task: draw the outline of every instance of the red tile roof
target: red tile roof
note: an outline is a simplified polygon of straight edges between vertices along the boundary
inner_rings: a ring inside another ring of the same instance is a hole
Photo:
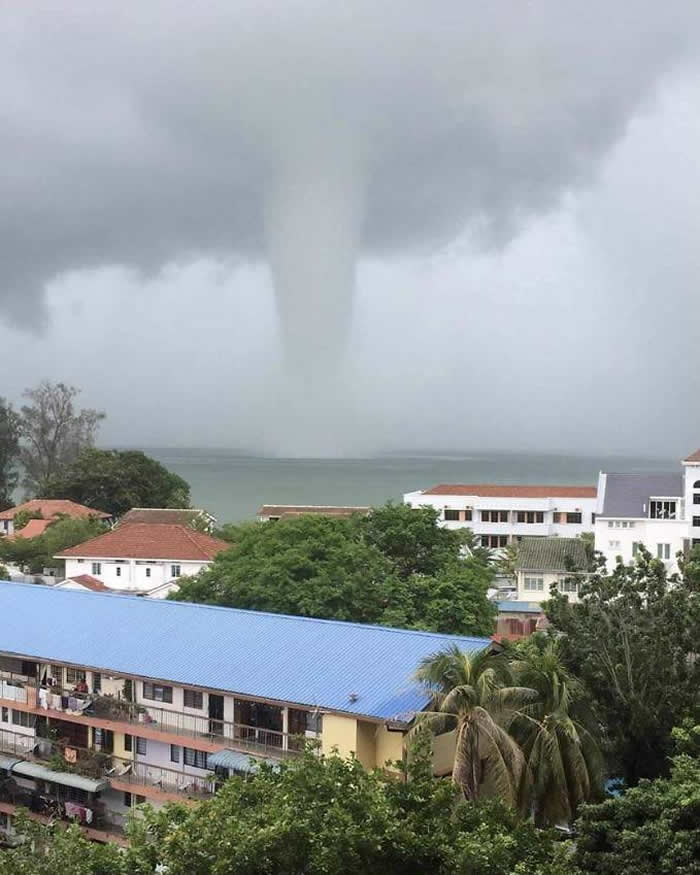
[[[12,520],[19,511],[39,512],[44,519],[50,519],[62,514],[75,518],[83,518],[93,516],[99,518],[109,518],[110,514],[79,504],[70,500],[56,500],[34,499],[9,509],[0,512],[0,520]]]
[[[231,547],[230,543],[193,530],[184,525],[166,524],[129,523],[121,525],[109,532],[61,552],[56,558],[70,557],[93,558],[161,559],[191,561],[210,561],[220,552]]]
[[[14,531],[13,534],[8,536],[7,540],[12,540],[19,537],[26,538],[32,538],[43,534],[46,529],[54,521],[50,519],[30,519],[22,529]]]
[[[311,514],[335,516],[349,516],[355,513],[368,514],[370,509],[368,506],[335,506],[313,505],[262,505],[258,511],[258,516],[297,516],[307,514]]]
[[[595,498],[597,494],[597,488],[593,486],[522,485],[506,485],[486,484],[472,485],[450,484],[440,484],[422,492],[426,495],[462,495],[466,496],[522,498]]]
[[[87,574],[83,574],[68,578],[64,582],[72,581],[92,591],[103,592],[111,592],[110,588],[93,576]]]
[[[700,448],[683,460],[685,462],[700,462]]]

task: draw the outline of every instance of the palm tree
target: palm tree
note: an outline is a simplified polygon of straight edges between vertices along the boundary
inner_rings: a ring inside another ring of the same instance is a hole
[[[525,760],[519,745],[504,727],[513,720],[513,715],[536,697],[535,690],[510,686],[510,670],[505,658],[486,649],[475,653],[468,653],[453,645],[424,659],[415,676],[431,692],[430,710],[417,714],[414,733],[425,727],[438,734],[454,729],[456,739],[452,777],[453,783],[461,789],[466,798],[473,801],[484,796],[498,796],[513,807],[518,804],[525,775]]]
[[[538,700],[534,706],[515,715],[510,730],[519,741],[525,757],[528,776],[528,806],[536,824],[541,826],[572,823],[580,804],[598,796],[602,791],[603,761],[595,736],[594,724],[586,707],[584,693],[579,683],[570,674],[563,665],[558,642],[544,635],[535,635],[517,645],[518,655],[510,664],[519,682],[537,690]]]

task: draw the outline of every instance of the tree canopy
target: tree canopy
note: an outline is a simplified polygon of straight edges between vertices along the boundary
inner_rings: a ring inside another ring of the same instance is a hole
[[[440,527],[433,509],[413,510],[390,503],[363,516],[348,518],[309,514],[285,521],[228,526],[219,533],[232,542],[231,549],[218,555],[208,568],[183,582],[175,599],[275,612],[465,634],[491,635],[496,609],[486,596],[493,581],[493,571],[483,556],[461,557],[462,538]],[[401,534],[405,522],[409,532]]]
[[[49,480],[72,462],[82,450],[93,445],[100,421],[105,417],[105,413],[89,408],[77,410],[74,401],[80,390],[67,384],[44,381],[34,388],[25,390],[24,396],[29,402],[21,407],[20,422],[21,447],[20,456],[24,472],[22,483],[27,493],[35,497],[47,497],[45,491]]]
[[[14,504],[12,494],[18,483],[18,475],[16,464],[19,454],[19,444],[20,422],[19,417],[10,404],[6,402],[4,398],[0,397],[0,511],[10,507]]]
[[[700,726],[695,726],[689,733],[695,736],[695,755],[680,754],[671,760],[671,773],[669,779],[642,780],[637,787],[598,805],[584,807],[578,825],[579,836],[576,843],[576,860],[582,871],[594,875],[679,875],[698,875],[700,871],[700,759],[697,755]]]
[[[65,516],[56,520],[39,536],[32,538],[17,537],[10,539],[0,539],[0,560],[28,568],[31,573],[40,573],[46,567],[55,567],[59,564],[53,557],[63,550],[97,536],[106,530],[106,525],[96,518],[71,518]]]
[[[188,507],[190,499],[190,485],[180,476],[169,471],[160,463],[140,451],[123,451],[86,448],[71,463],[47,480],[43,497],[69,499],[106,512],[118,516],[135,507],[156,507],[169,508]]]
[[[265,765],[248,779],[230,778],[214,798],[190,807],[174,803],[156,811],[146,807],[130,828],[131,847],[121,855],[113,846],[92,851],[75,829],[59,837],[44,827],[31,827],[31,834],[41,847],[48,845],[51,863],[32,853],[29,844],[0,853],[0,875],[56,875],[74,871],[84,875],[148,875],[159,871],[174,875],[331,875],[382,873],[389,875],[514,875],[571,875],[566,849],[500,804],[477,805],[460,800],[449,782],[434,780],[425,748],[418,749],[405,768],[406,781],[375,771],[367,772],[358,761],[309,753],[296,760],[282,762],[277,771]]]
[[[663,564],[641,547],[637,561],[630,565],[618,564],[609,576],[598,572],[581,584],[579,603],[572,603],[557,593],[547,605],[547,614],[555,632],[561,635],[562,652],[569,667],[585,684],[598,719],[606,730],[611,773],[621,775],[630,787],[643,777],[653,778],[666,773],[672,745],[671,730],[686,717],[697,714],[700,685],[700,662],[697,658],[697,643],[700,624],[700,551],[697,547],[683,564],[681,574],[668,578]]]

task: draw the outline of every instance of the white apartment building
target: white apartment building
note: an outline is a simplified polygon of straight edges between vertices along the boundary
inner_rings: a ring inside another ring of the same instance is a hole
[[[700,545],[700,449],[683,460],[681,471],[674,473],[630,474],[600,473],[598,489],[601,508],[595,524],[595,548],[605,556],[608,570],[612,569],[619,558],[626,564],[633,560],[640,544],[663,562],[670,574],[678,570],[676,554],[686,552],[693,546]]]
[[[439,511],[443,525],[449,528],[470,528],[479,539],[482,546],[492,549],[500,549],[525,537],[575,537],[585,532],[593,532],[597,507],[597,491],[595,486],[500,485],[487,484],[474,485],[441,484],[426,490],[412,492],[404,494],[404,502],[412,507],[431,506]]]
[[[89,585],[88,577],[109,590],[132,594],[149,595],[161,598],[177,587],[178,578],[195,574],[209,565],[218,553],[230,548],[231,544],[183,525],[152,523],[123,523],[111,531],[64,551],[54,558],[65,560],[65,582],[58,585],[63,588],[100,589],[95,583]]]

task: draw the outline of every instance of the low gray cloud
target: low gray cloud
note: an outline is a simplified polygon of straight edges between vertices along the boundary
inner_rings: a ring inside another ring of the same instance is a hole
[[[0,107],[2,111],[2,294],[7,317],[24,324],[38,323],[45,283],[69,270],[121,265],[151,273],[169,262],[195,257],[264,259],[269,252],[291,345],[318,353],[341,342],[348,320],[356,252],[408,251],[445,242],[468,226],[483,243],[499,246],[512,237],[529,215],[552,208],[564,192],[591,181],[601,158],[654,88],[659,76],[685,57],[700,26],[700,6],[691,0],[662,5],[646,0],[616,5],[600,0],[584,2],[403,2],[334,4],[315,2],[214,2],[201,6],[150,0],[138,4],[70,2],[59,4],[17,4],[9,11],[0,60]]]
[[[505,0],[497,5],[469,2],[212,2],[205,6],[69,2],[14,6],[5,12],[0,47],[0,195],[1,313],[5,348],[25,361],[3,391],[11,395],[45,374],[84,384],[89,399],[116,412],[107,434],[125,442],[245,444],[283,452],[357,452],[389,446],[585,445],[591,441],[661,445],[664,430],[644,425],[642,410],[658,403],[688,437],[700,424],[691,410],[700,362],[689,335],[697,328],[697,296],[689,280],[697,215],[688,202],[699,182],[689,158],[700,145],[688,108],[696,102],[700,6],[692,0],[668,4]],[[281,364],[276,339],[278,314],[289,357]],[[99,373],[117,363],[121,377],[106,385]],[[621,431],[607,424],[622,411],[631,428]],[[686,367],[673,395],[661,388]],[[7,326],[44,331],[38,341]],[[341,363],[354,313],[349,357]]]

